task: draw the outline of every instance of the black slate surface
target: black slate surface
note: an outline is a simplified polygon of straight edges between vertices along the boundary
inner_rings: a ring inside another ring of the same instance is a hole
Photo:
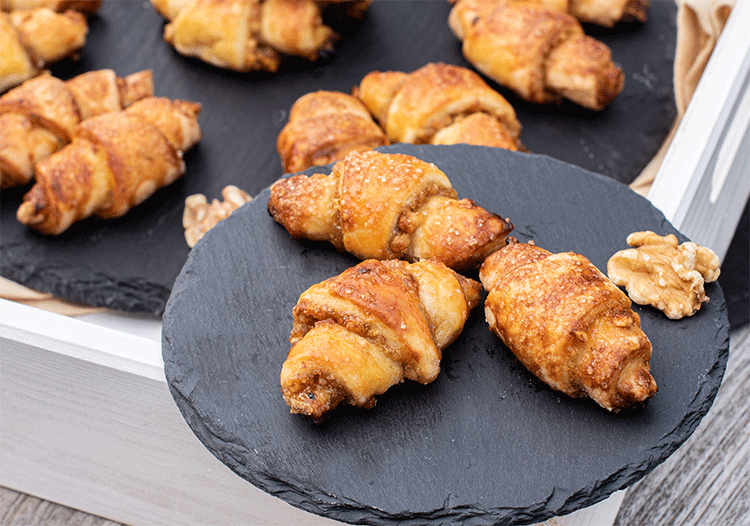
[[[447,27],[448,1],[375,1],[363,22],[346,28],[334,54],[311,64],[299,59],[287,62],[278,74],[229,72],[177,54],[162,38],[163,20],[146,1],[106,1],[98,14],[91,18],[88,42],[78,61],[66,60],[52,67],[52,72],[63,79],[93,69],[112,68],[121,76],[146,68],[153,69],[156,95],[200,101],[204,106],[200,121],[205,135],[199,146],[187,154],[188,170],[186,177],[158,193],[121,219],[108,221],[86,220],[55,240],[34,234],[18,223],[14,216],[25,189],[4,192],[0,198],[0,274],[30,287],[78,302],[125,311],[161,314],[173,283],[188,255],[180,221],[185,197],[198,192],[215,199],[226,184],[234,184],[255,195],[283,174],[274,144],[293,102],[303,94],[320,89],[350,91],[369,71],[390,69],[412,71],[429,62],[440,61],[470,67],[461,55],[460,44]],[[531,151],[552,156],[624,182],[631,182],[653,156],[667,134],[674,117],[672,73],[675,39],[675,5],[671,2],[653,2],[649,21],[643,25],[624,25],[611,30],[585,28],[612,47],[614,57],[627,74],[624,92],[604,111],[596,114],[566,103],[554,108],[528,105],[494,84],[515,107],[523,125],[522,140]]]
[[[293,308],[300,293],[313,284],[337,274],[358,262],[323,243],[296,242],[266,214],[266,190],[206,235],[193,250],[174,287],[163,318],[163,355],[169,388],[186,421],[208,449],[242,478],[304,510],[348,523],[379,525],[503,525],[532,523],[588,506],[635,482],[668,457],[692,433],[717,394],[728,356],[729,326],[722,290],[716,283],[706,285],[711,301],[692,317],[675,322],[653,308],[635,306],[654,348],[651,368],[660,390],[643,409],[612,416],[591,402],[575,400],[554,392],[530,375],[487,329],[481,305],[472,313],[460,338],[444,351],[441,375],[427,387],[408,381],[383,394],[372,411],[339,408],[321,425],[290,413],[280,393],[279,374],[288,350]],[[381,150],[403,152],[433,162],[449,176],[460,197],[470,196],[484,207],[513,221],[514,235],[555,252],[572,250],[582,253],[601,269],[614,252],[627,247],[625,237],[633,231],[646,229],[683,238],[648,201],[613,180],[546,157],[472,146],[432,147],[398,145]]]

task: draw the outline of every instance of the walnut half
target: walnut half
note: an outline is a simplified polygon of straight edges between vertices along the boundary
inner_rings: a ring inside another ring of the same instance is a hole
[[[203,235],[221,220],[227,217],[235,210],[252,199],[250,195],[233,185],[228,185],[222,190],[223,202],[215,199],[209,204],[204,194],[195,194],[188,197],[185,202],[185,207],[183,215],[183,226],[185,230],[185,238],[188,245],[191,249]]]
[[[660,236],[650,231],[631,233],[626,241],[633,248],[620,251],[612,256],[607,265],[608,276],[616,285],[625,287],[631,300],[642,305],[651,305],[661,310],[671,319],[678,319],[694,314],[708,298],[705,293],[704,283],[715,281],[720,273],[720,260],[712,250],[690,242],[679,244],[675,235]]]

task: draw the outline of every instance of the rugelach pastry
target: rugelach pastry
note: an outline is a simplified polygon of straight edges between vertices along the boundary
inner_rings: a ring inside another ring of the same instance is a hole
[[[542,104],[566,99],[592,110],[601,110],[619,95],[624,85],[624,73],[612,60],[611,50],[603,43],[585,34],[579,22],[571,15],[548,8],[539,0],[459,0],[450,11],[449,26],[462,43],[462,51],[467,60],[481,72],[527,101]]]
[[[347,2],[303,0],[151,0],[154,8],[170,22],[164,27],[164,38],[181,54],[195,57],[218,67],[239,71],[277,71],[284,56],[298,56],[313,61],[326,52],[331,51],[338,36],[331,28],[323,23],[323,9],[333,5],[340,16],[362,16],[371,0],[351,0]]]
[[[589,23],[611,28],[620,22],[638,22],[642,23],[647,21],[650,4],[650,0],[543,0],[544,4],[552,9],[570,14],[583,23]]]
[[[45,66],[73,54],[85,45],[88,28],[87,21],[81,13],[71,10],[59,13],[47,8],[40,8],[29,11],[0,12],[0,87],[0,93],[25,81],[40,73]]]
[[[83,121],[75,130],[72,142],[57,152],[37,163],[35,176],[36,182],[25,196],[16,216],[20,222],[45,234],[56,235],[65,231],[75,222],[91,216],[102,218],[120,217],[152,195],[157,190],[173,182],[185,173],[186,167],[182,154],[200,140],[201,132],[197,119],[201,108],[199,103],[151,97],[136,102],[124,110],[106,113]]]
[[[92,14],[98,10],[101,6],[103,0],[0,0],[0,10],[5,11],[13,11],[32,10],[40,8],[47,8],[57,12],[63,12],[67,10],[72,10],[77,11],[83,14]]]
[[[480,269],[480,280],[488,293],[485,304],[485,315],[491,331],[497,335],[527,369],[551,387],[572,397],[589,397],[607,410],[615,412],[641,404],[657,392],[657,385],[650,373],[651,343],[641,328],[639,315],[632,310],[630,299],[584,256],[571,252],[554,254],[532,244],[511,243],[487,258]]]
[[[70,142],[76,127],[81,121],[104,113],[123,109],[136,101],[153,95],[152,71],[145,70],[120,78],[114,71],[107,69],[87,72],[66,81],[61,80],[48,74],[42,74],[9,91],[0,97],[0,188],[4,188],[26,184],[32,179],[35,164]]]
[[[383,131],[373,120],[366,107],[355,97],[341,92],[320,90],[300,97],[292,106],[289,113],[289,119],[277,138],[277,148],[285,173],[295,173],[313,166],[325,165],[344,158],[350,151],[365,151],[389,144],[387,137]]]
[[[410,264],[400,260],[367,260],[334,277],[312,286],[301,295],[293,311],[294,323],[289,339],[292,346],[282,368],[280,380],[283,397],[293,412],[319,419],[341,403],[367,408],[374,407],[376,397],[406,378],[426,385],[439,375],[442,352],[460,333],[470,312],[480,301],[481,285],[452,271],[437,261],[422,261]]]
[[[491,253],[503,246],[513,227],[509,221],[482,208],[469,199],[459,199],[447,176],[434,165],[408,155],[368,151],[351,153],[333,166],[331,174],[297,175],[277,181],[272,186],[268,206],[269,214],[295,238],[331,242],[339,251],[346,251],[361,259],[405,259],[411,261],[435,258],[455,270],[475,268]]]
[[[430,63],[411,73],[396,71],[374,71],[365,76],[353,92],[362,101],[386,132],[390,141],[419,144],[455,144],[462,143],[498,147],[515,151],[524,149],[520,140],[521,125],[512,106],[502,95],[493,89],[476,73],[463,67],[441,63]]]

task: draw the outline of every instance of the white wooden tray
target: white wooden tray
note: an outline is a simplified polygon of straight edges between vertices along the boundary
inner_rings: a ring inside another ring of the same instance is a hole
[[[124,523],[136,525],[295,524],[322,525],[335,522],[302,512],[246,483],[213,457],[190,431],[169,394],[163,374],[159,320],[107,314],[73,319],[0,299],[0,485]],[[745,28],[750,27],[750,1],[738,1],[648,197],[684,234],[724,255],[750,191],[750,45]],[[623,496],[621,491],[600,504],[562,519],[566,525],[612,524]]]

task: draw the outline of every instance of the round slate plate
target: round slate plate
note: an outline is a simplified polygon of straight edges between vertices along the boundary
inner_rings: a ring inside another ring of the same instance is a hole
[[[174,285],[163,319],[163,353],[166,377],[176,403],[193,431],[211,452],[243,478],[298,508],[344,522],[380,525],[452,524],[472,525],[532,523],[588,506],[636,481],[669,456],[692,433],[717,394],[728,356],[729,330],[722,290],[714,283],[706,287],[711,300],[693,317],[673,322],[654,309],[635,306],[653,346],[652,371],[660,390],[643,409],[615,416],[590,403],[556,393],[529,375],[485,325],[482,306],[473,311],[459,340],[445,350],[440,376],[427,387],[408,381],[381,395],[374,410],[338,409],[321,425],[290,413],[280,393],[279,374],[288,352],[293,306],[306,288],[357,263],[349,256],[337,253],[330,245],[295,241],[267,215],[268,189],[207,234],[195,247]],[[434,147],[398,145],[381,150],[409,154],[434,163],[449,176],[460,196],[475,199],[481,206],[511,219],[517,236],[555,252],[580,251],[601,269],[614,252],[627,247],[624,239],[632,231],[650,229],[662,234],[679,233],[644,199],[617,182],[543,156],[470,146]]]
[[[91,18],[87,43],[78,61],[64,61],[53,66],[52,72],[63,79],[94,69],[111,68],[121,75],[152,68],[156,95],[202,102],[203,140],[185,157],[189,167],[185,177],[157,194],[119,220],[104,221],[93,219],[81,222],[56,239],[37,235],[16,221],[15,214],[25,189],[3,192],[0,202],[0,275],[34,288],[66,299],[123,311],[161,314],[174,281],[188,256],[181,220],[185,197],[202,192],[209,200],[220,197],[221,188],[231,183],[254,195],[283,175],[275,141],[287,120],[288,109],[302,94],[321,89],[349,92],[371,70],[413,71],[429,62],[445,62],[471,68],[461,54],[459,42],[448,27],[449,1],[406,0],[395,2],[374,2],[363,21],[345,28],[333,54],[314,63],[292,59],[275,75],[259,73],[237,74],[179,55],[163,39],[164,19],[146,2],[105,2],[98,14]],[[585,28],[609,45],[627,77],[623,93],[604,112],[588,112],[572,104],[541,107],[524,103],[502,88],[497,87],[515,107],[523,126],[522,138],[529,151],[552,156],[624,182],[631,182],[655,154],[670,130],[675,114],[672,81],[675,38],[675,3],[654,1],[646,25],[622,25],[612,30]]]

